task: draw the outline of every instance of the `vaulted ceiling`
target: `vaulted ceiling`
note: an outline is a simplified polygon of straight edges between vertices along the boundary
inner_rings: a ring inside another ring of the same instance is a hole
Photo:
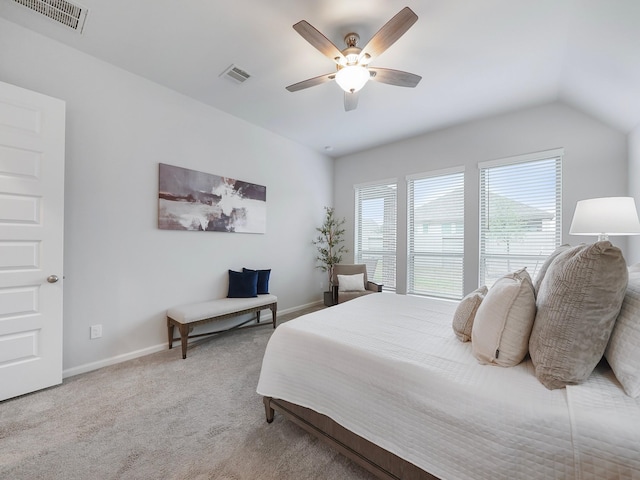
[[[0,16],[20,25],[328,155],[336,157],[477,118],[557,100],[564,101],[627,133],[640,123],[640,0],[297,0],[170,1],[166,0],[80,0],[89,12],[82,35],[9,0],[0,0]],[[371,65],[411,72],[423,76],[417,88],[403,88],[370,81],[360,92],[358,109],[345,113],[342,92],[333,81],[291,94],[285,86],[335,70],[335,65],[293,30],[291,26],[304,18],[342,50],[346,33],[357,32],[362,47],[385,23],[405,6],[409,6],[420,18],[398,41],[373,61]],[[240,85],[221,74],[232,64],[252,75]]]

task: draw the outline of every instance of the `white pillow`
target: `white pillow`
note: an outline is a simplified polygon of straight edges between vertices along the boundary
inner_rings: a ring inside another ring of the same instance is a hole
[[[338,279],[338,292],[365,291],[364,284],[364,273],[349,275],[337,275]]]
[[[472,352],[480,363],[498,365],[506,367],[518,365],[528,353],[529,338],[536,314],[535,293],[531,279],[525,268],[513,273],[506,275],[494,283],[477,310],[472,329]]]
[[[628,395],[634,398],[640,397],[640,272],[629,273],[629,281],[620,312],[612,332],[606,351],[605,356],[618,380]]]

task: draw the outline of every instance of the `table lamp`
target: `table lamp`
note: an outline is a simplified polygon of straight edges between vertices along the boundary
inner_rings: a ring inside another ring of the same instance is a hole
[[[634,199],[630,197],[604,197],[578,201],[575,210],[569,233],[573,235],[598,235],[598,241],[608,240],[609,235],[640,235],[640,225]]]

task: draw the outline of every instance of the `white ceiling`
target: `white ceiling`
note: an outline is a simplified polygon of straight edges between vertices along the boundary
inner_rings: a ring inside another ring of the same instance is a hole
[[[44,35],[331,156],[339,156],[483,116],[557,100],[572,104],[626,133],[640,123],[640,0],[244,0],[222,1],[188,0],[80,0],[90,11],[83,34],[79,34],[10,0],[0,0],[0,16]],[[352,30],[360,35],[363,47],[373,34],[404,6],[408,6],[420,17],[404,36],[372,62],[372,66],[408,71],[424,77],[415,89],[369,82],[360,93],[358,110],[344,112],[342,90],[333,82],[290,94],[284,86],[334,70],[334,64],[311,46],[291,26],[304,18],[342,49],[344,35]],[[219,75],[232,63],[253,75],[241,86]]]

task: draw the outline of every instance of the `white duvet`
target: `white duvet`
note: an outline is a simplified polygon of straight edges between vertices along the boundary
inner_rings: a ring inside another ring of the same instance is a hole
[[[289,401],[326,415],[345,427],[442,479],[640,479],[640,400],[627,397],[609,369],[597,370],[584,385],[548,391],[535,377],[529,360],[510,368],[480,365],[471,354],[471,344],[458,342],[450,324],[457,303],[409,296],[383,293],[363,297],[307,315],[278,326],[267,346],[257,389],[259,394]]]

